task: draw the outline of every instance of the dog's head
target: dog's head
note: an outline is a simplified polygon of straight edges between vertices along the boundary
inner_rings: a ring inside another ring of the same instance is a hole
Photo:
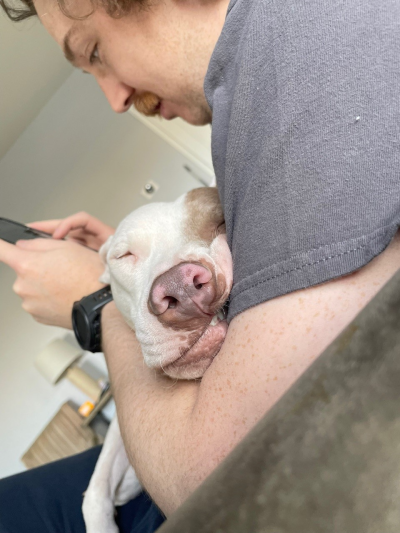
[[[151,367],[160,368],[171,377],[190,379],[202,376],[221,347],[227,331],[227,325],[221,310],[228,297],[232,283],[232,265],[231,256],[226,240],[224,218],[216,188],[200,188],[189,192],[172,203],[154,203],[139,208],[123,220],[115,233],[101,248],[100,253],[107,265],[102,281],[110,284],[116,305],[130,326],[134,329],[141,346],[146,364]]]

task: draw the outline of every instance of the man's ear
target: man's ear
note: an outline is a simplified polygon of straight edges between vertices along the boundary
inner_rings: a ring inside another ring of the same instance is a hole
[[[113,237],[114,236],[110,236],[107,240],[101,247],[99,251],[99,254],[104,264],[105,268],[104,272],[99,279],[99,281],[106,284],[110,284],[111,279],[110,278],[110,272],[109,267],[107,263],[107,256]]]

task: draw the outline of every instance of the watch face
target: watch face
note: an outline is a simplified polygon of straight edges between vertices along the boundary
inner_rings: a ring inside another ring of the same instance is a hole
[[[74,308],[72,316],[73,320],[74,331],[78,341],[82,348],[86,349],[90,349],[91,334],[91,330],[87,315],[78,307]]]

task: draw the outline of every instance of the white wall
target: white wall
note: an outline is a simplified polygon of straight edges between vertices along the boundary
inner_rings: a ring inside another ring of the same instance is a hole
[[[35,117],[48,100],[72,72],[72,67],[67,62],[58,46],[47,33],[37,19],[28,20],[22,23],[12,23],[1,10],[0,17],[0,158],[4,155],[28,125]]]
[[[182,168],[186,164],[193,165],[166,142],[129,114],[118,116],[110,111],[102,94],[91,78],[75,71],[66,81],[3,158],[0,162],[0,216],[24,222],[40,219],[63,217],[83,209],[113,225],[129,212],[145,202],[139,191],[149,178],[158,183],[160,188],[154,197],[156,201],[172,200],[199,183]],[[63,335],[64,331],[37,324],[21,310],[18,297],[12,292],[13,272],[0,263],[0,477],[14,473],[23,468],[19,458],[64,401],[72,396],[79,402],[83,398],[65,382],[53,387],[45,382],[32,365],[35,356],[52,338]]]

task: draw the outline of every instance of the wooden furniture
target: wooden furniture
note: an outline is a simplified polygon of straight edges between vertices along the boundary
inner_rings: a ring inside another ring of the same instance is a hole
[[[64,404],[21,459],[27,468],[32,468],[41,465],[82,452],[92,447],[103,443],[104,439],[93,430],[89,425],[85,423],[85,419],[78,413],[75,406],[69,401]]]

